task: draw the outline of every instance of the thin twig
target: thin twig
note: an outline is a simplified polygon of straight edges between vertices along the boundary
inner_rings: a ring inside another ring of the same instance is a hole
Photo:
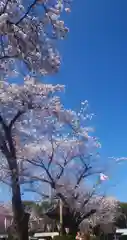
[[[23,16],[23,17],[18,20],[15,24],[16,25],[20,24],[27,16],[31,10],[35,5],[37,2],[37,0],[34,0],[34,1],[28,8],[26,12]]]
[[[11,0],[7,0],[4,7],[2,12],[0,13],[1,15],[4,14],[7,8],[7,6],[10,1]]]
[[[14,124],[17,120],[24,112],[25,111],[21,111],[19,110],[15,116],[11,121],[9,125],[9,129],[11,129]]]

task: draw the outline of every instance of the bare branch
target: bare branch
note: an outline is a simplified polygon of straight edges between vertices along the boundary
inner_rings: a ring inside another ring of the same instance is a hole
[[[2,126],[5,132],[7,131],[7,126],[4,120],[0,114],[0,123]]]
[[[55,187],[55,183],[54,180],[51,175],[49,171],[44,164],[42,159],[40,159],[41,163],[40,164],[35,162],[34,160],[32,161],[33,160],[28,160],[26,161],[32,164],[37,167],[40,167],[45,170],[45,171],[47,175],[51,181],[52,182],[49,182],[51,185],[53,189]],[[36,181],[37,179],[38,178],[38,181],[39,180],[43,182],[46,180],[44,179],[40,177],[41,178],[38,177],[36,177]],[[35,176],[34,177],[35,179]]]
[[[4,6],[3,11],[0,13],[1,15],[5,13],[7,8],[7,6],[10,0],[6,0],[6,2]]]
[[[50,157],[49,155],[49,159],[48,168],[47,167],[48,171],[53,161],[54,155],[55,150],[53,145],[53,141],[52,136],[50,140],[52,148],[52,153]]]
[[[85,219],[90,217],[92,215],[96,213],[96,209],[92,209],[91,211],[86,214],[84,214],[81,216],[80,223]]]
[[[25,111],[21,111],[19,110],[15,116],[11,121],[9,125],[9,129],[11,129],[14,124],[17,120],[24,112]]]
[[[31,192],[36,193],[42,197],[42,200],[44,198],[45,199],[49,199],[50,196],[44,193],[41,193],[43,192],[36,189],[26,188],[23,190],[26,192]]]
[[[27,174],[28,175],[23,174],[20,176],[25,177],[27,178],[24,180],[23,179],[23,184],[24,184],[32,182],[36,182],[40,181],[41,182],[48,183],[49,185],[53,185],[51,184],[53,183],[48,180],[43,178],[43,177],[31,175]],[[28,181],[27,179],[28,177]]]
[[[0,56],[0,60],[13,59],[17,58],[19,56],[15,55],[12,56],[6,55],[2,56]]]
[[[23,17],[18,20],[15,24],[15,25],[19,25],[27,16],[30,12],[31,10],[36,4],[38,0],[34,0],[33,2],[28,8],[26,12],[23,16]]]
[[[91,174],[87,171],[90,171],[88,170],[92,169],[91,165],[90,167],[86,166],[85,169],[83,169],[78,178],[76,183],[75,188],[76,189],[84,178],[87,176],[86,173],[88,172],[88,176]]]

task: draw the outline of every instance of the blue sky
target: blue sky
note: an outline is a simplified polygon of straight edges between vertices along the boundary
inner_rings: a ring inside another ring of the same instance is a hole
[[[105,159],[109,156],[127,156],[127,0],[81,0],[83,1],[74,0],[72,9],[72,13],[64,20],[71,30],[66,40],[60,43],[60,50],[63,60],[59,74],[48,79],[48,82],[66,84],[66,91],[63,99],[65,106],[74,109],[78,107],[81,101],[87,99],[90,105],[91,111],[96,114],[93,124],[96,129],[96,135],[100,138],[102,145],[102,159]],[[112,182],[116,183],[116,187],[109,189],[109,193],[115,195],[119,200],[127,201],[127,193],[126,189],[127,183],[127,161],[116,166],[114,164],[114,172],[110,177]],[[3,197],[8,193],[6,191]]]
[[[82,1],[74,0],[72,12],[66,19],[66,22],[70,28],[70,32],[66,40],[61,43],[60,51],[63,58],[63,62],[59,74],[49,80],[55,83],[61,83],[66,85],[66,92],[64,98],[65,106],[73,108],[78,107],[81,100],[86,99],[88,100],[92,111],[96,113],[96,116],[94,120],[94,125],[96,129],[96,135],[100,138],[102,145],[102,155],[104,159],[109,156],[127,156],[127,12],[127,0],[84,0]],[[115,188],[111,188],[109,192],[113,194],[121,200],[127,200],[127,193],[126,189],[127,181],[127,161],[114,167],[114,174],[110,177],[117,183]]]

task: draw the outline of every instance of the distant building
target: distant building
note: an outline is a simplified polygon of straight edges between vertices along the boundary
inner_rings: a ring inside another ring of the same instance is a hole
[[[2,205],[0,205],[0,234],[2,234],[6,232],[7,228],[11,225],[12,221],[12,214],[10,210],[6,206]]]
[[[127,236],[127,228],[123,229],[116,229],[116,234],[118,235],[122,235],[123,237],[123,235],[126,236]]]

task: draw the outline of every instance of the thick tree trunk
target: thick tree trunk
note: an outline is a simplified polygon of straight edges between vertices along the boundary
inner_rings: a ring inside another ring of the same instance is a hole
[[[21,211],[20,206],[17,206],[17,202],[16,205],[14,201],[13,202],[13,207],[14,211],[13,209],[14,218],[14,222],[17,238],[18,236],[18,240],[28,240],[29,238],[28,231],[29,215],[27,212],[26,214],[24,210],[23,207]]]
[[[69,234],[72,235],[76,236],[76,235],[79,230],[79,224],[75,221],[76,220],[72,217],[71,216],[68,222],[68,224],[66,224],[62,227],[64,227],[65,230],[65,228],[69,228]]]
[[[14,222],[16,229],[16,235],[18,236],[18,240],[27,240],[29,239],[28,232],[29,214],[25,212],[25,210],[22,202],[21,195],[19,179],[17,166],[16,165],[16,161],[15,159],[11,161],[10,162],[10,166],[12,174],[12,180],[11,178],[12,186],[12,206],[13,210]]]
[[[20,240],[27,239],[27,240],[29,239],[28,232],[28,224],[29,214],[28,216],[26,212],[25,218],[20,224],[16,222],[15,224],[13,221],[13,225],[9,228],[8,229],[8,236],[9,238],[7,239],[12,240]]]
[[[28,240],[29,238],[28,229],[29,215],[30,214],[25,213],[23,218],[20,223],[19,221],[17,224],[17,230],[18,240]]]
[[[76,236],[76,235],[79,230],[79,226],[75,224],[76,225],[72,225],[70,224],[69,230],[69,234],[72,235]]]
[[[24,207],[21,200],[20,188],[19,184],[14,184],[12,190],[13,195],[12,199],[12,203],[14,218],[14,222],[16,229],[16,235],[18,236],[18,240],[27,240],[29,239],[28,232],[29,215],[29,214],[25,212]]]
[[[13,137],[12,134],[12,127],[15,122],[17,119],[23,112],[18,112],[17,114],[12,120],[9,125],[10,126],[7,126],[0,114],[0,122],[3,128],[5,135],[3,139],[3,143],[0,147],[2,152],[5,156],[7,160],[9,168],[11,175],[12,198],[12,205],[14,222],[16,233],[17,237],[18,235],[18,240],[29,240],[28,231],[29,213],[25,213],[24,207],[22,203],[20,187],[19,171],[17,161],[16,150]]]

